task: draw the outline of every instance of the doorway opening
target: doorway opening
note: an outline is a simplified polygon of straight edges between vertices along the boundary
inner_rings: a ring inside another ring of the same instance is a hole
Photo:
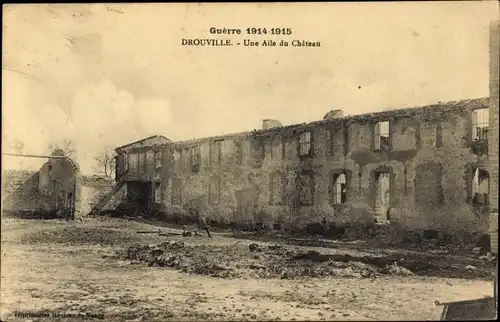
[[[151,182],[133,181],[128,181],[127,184],[127,201],[135,205],[135,211],[140,214],[148,214],[152,211],[153,195],[153,186]]]
[[[377,222],[384,222],[388,221],[388,212],[390,208],[390,200],[391,196],[390,193],[391,189],[390,182],[390,173],[385,171],[375,172],[375,208],[376,218],[375,218]]]

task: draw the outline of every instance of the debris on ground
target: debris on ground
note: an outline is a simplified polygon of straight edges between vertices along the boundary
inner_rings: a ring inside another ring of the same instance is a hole
[[[25,234],[21,236],[20,240],[22,243],[35,244],[45,244],[52,243],[74,245],[79,245],[83,244],[92,245],[120,245],[129,244],[139,240],[136,234],[122,231],[123,230],[98,227],[88,228],[67,226],[65,227],[59,227],[51,229],[37,231],[29,234]]]
[[[275,244],[261,241],[248,243],[241,240],[229,245],[189,238],[184,242],[177,239],[182,234],[137,234],[137,231],[151,231],[155,229],[142,229],[126,230],[104,226],[86,227],[75,225],[62,225],[48,229],[40,228],[33,232],[22,234],[19,238],[22,243],[85,245],[96,244],[117,246],[124,250],[118,256],[130,263],[145,263],[152,266],[169,267],[188,273],[226,278],[278,278],[289,279],[305,277],[321,277],[326,276],[364,278],[386,275],[420,275],[451,278],[480,279],[490,279],[494,269],[495,257],[488,253],[483,256],[434,255],[429,252],[393,251],[368,249],[364,250],[335,247],[324,248],[292,244]]]
[[[262,248],[257,244],[253,243],[249,245],[249,248],[250,252],[257,252],[262,251]]]
[[[293,279],[307,277],[330,277],[371,278],[384,275],[401,276],[423,275],[442,276],[446,274],[455,277],[475,278],[479,276],[489,276],[489,270],[469,265],[464,267],[446,266],[430,263],[421,258],[398,257],[394,255],[376,256],[371,255],[359,256],[354,256],[347,254],[323,254],[315,250],[305,251],[293,247],[276,245],[270,245],[266,247],[254,243],[247,245],[236,243],[232,245],[217,246],[211,245],[189,245],[181,241],[169,241],[156,245],[133,245],[121,253],[121,257],[134,263],[145,263],[151,266],[174,268],[187,273],[230,279],[235,278],[270,278]]]

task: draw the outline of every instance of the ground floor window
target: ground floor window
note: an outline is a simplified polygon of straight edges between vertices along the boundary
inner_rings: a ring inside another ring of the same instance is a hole
[[[341,172],[342,173],[337,173],[333,175],[332,190],[332,196],[333,204],[345,204],[347,200],[347,181],[345,173]]]
[[[182,202],[182,181],[181,179],[177,177],[173,177],[172,180],[172,204],[181,204]]]
[[[220,201],[221,185],[220,179],[216,177],[212,177],[210,180],[209,187],[209,203],[213,205],[219,204]]]
[[[486,206],[489,202],[489,174],[485,169],[476,168],[474,172],[474,176],[472,182],[472,202],[474,206]]]
[[[390,176],[390,172],[375,172],[375,203],[376,217],[377,221],[388,221],[388,212],[390,208],[390,200],[391,196],[390,191],[391,191]]]

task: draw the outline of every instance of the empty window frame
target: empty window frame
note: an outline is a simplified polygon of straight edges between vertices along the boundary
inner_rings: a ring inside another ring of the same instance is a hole
[[[386,221],[388,218],[388,213],[390,205],[390,200],[391,194],[390,196],[391,189],[390,176],[390,172],[381,171],[383,172],[375,172],[375,208],[377,219],[380,221]]]
[[[251,147],[250,154],[251,166],[255,168],[261,167],[265,159],[265,143],[263,138],[258,136],[254,136],[251,141]]]
[[[311,136],[311,132],[304,132],[300,134],[299,141],[299,155],[302,156],[307,156],[311,155],[312,147]]]
[[[271,153],[271,158],[274,160],[279,160],[284,158],[283,140],[281,137],[277,137],[279,138],[275,138],[272,142]]]
[[[473,140],[486,140],[488,136],[489,116],[489,108],[483,108],[481,109],[477,109],[472,112],[472,136]]]
[[[344,172],[340,172],[342,173],[337,173],[333,175],[332,190],[332,198],[333,204],[345,204],[347,200],[347,181],[346,176]]]
[[[175,177],[173,177],[172,180],[172,204],[182,204],[182,182],[181,178]]]
[[[239,141],[233,141],[234,146],[234,150],[236,162],[239,165],[243,164],[242,163],[243,158],[242,147],[242,143]]]
[[[124,168],[123,170],[124,172],[125,173],[129,171],[129,164],[130,166],[129,157],[130,157],[127,153],[123,154],[123,162],[122,160]]]
[[[484,205],[488,204],[489,200],[489,174],[485,169],[476,168],[474,172],[472,183],[472,201],[474,205]]]
[[[128,193],[128,185],[126,184],[124,184],[122,192],[122,200],[124,201],[128,201],[129,198]]]
[[[375,124],[374,129],[375,138],[374,147],[375,150],[389,150],[390,146],[390,126],[389,121],[382,121],[384,122],[379,122]]]
[[[155,154],[155,178],[157,179],[161,177],[162,161],[162,153],[161,151],[157,151]]]
[[[147,169],[147,160],[148,158],[147,153],[140,153],[139,156],[139,174],[141,175],[146,173]]]
[[[160,169],[162,166],[162,153],[161,151],[157,151],[155,154],[155,169]]]
[[[213,205],[215,205],[219,204],[220,200],[221,192],[221,183],[220,179],[216,177],[212,177],[210,180],[209,185],[209,203]]]
[[[421,129],[421,142],[423,146],[428,147],[436,147],[437,137],[437,124],[433,123],[423,123]]]
[[[146,154],[146,164],[145,171],[148,171],[148,169],[155,168],[156,162],[156,153],[153,151],[148,151]]]
[[[345,148],[344,135],[341,134],[343,133],[335,132],[333,133],[332,134],[332,154],[336,157],[340,157],[340,156],[345,154]]]
[[[130,174],[134,176],[137,175],[138,166],[139,160],[139,154],[130,154],[128,158],[129,170]]]
[[[200,146],[198,145],[191,147],[191,166],[198,166],[200,163]]]
[[[216,140],[218,141],[213,141],[211,145],[211,164],[215,165],[217,164],[221,164],[222,158],[222,140]]]

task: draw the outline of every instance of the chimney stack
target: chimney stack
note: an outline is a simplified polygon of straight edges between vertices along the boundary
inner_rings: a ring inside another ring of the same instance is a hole
[[[343,116],[343,111],[339,109],[335,109],[330,111],[325,115],[323,119],[325,120],[329,119],[333,119],[342,118]]]
[[[278,127],[282,127],[283,126],[282,123],[277,120],[269,119],[264,119],[262,125],[262,129],[266,130],[269,129]]]

